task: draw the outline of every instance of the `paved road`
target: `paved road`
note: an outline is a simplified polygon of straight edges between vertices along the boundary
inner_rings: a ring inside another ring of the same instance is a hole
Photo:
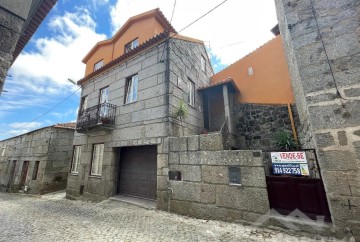
[[[25,195],[0,193],[0,241],[109,241],[226,241],[314,241],[314,238],[286,234],[282,232],[216,221],[199,220],[159,211],[149,210],[117,201],[106,201],[99,203],[94,203],[78,201],[73,201],[62,198],[61,194],[56,196],[47,196],[37,197]],[[329,239],[320,238],[321,242]]]

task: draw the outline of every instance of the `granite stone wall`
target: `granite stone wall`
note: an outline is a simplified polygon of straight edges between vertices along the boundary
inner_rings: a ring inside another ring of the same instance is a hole
[[[359,26],[360,2],[356,0],[316,0],[276,0],[276,5],[280,31],[283,38],[291,76],[292,83],[301,124],[299,135],[304,146],[310,148],[315,147],[318,152],[319,162],[333,223],[338,233],[351,233],[360,239],[360,135],[360,94],[359,89],[360,59],[360,31]]]
[[[266,150],[275,149],[274,142],[274,133],[281,131],[285,131],[292,134],[292,130],[290,118],[287,105],[270,105],[250,104],[240,103],[233,107],[232,114],[235,122],[237,139],[238,144],[241,149],[259,149]],[[295,107],[292,107],[293,113],[297,112]],[[298,120],[296,117],[294,120]]]
[[[49,127],[5,140],[0,142],[0,147],[5,147],[5,152],[0,161],[0,189],[5,192],[6,190],[10,176],[11,165],[16,161],[15,173],[11,185],[10,189],[15,191],[22,189],[19,185],[24,161],[29,161],[29,165],[25,183],[29,188],[29,193],[38,194],[63,189],[66,187],[67,176],[72,154],[72,141],[75,130]],[[36,161],[40,161],[38,172],[37,179],[33,181],[32,177]]]
[[[182,100],[186,103],[188,103],[189,87],[188,85],[191,80],[195,85],[195,90],[210,83],[209,77],[213,75],[214,73],[205,48],[203,44],[196,43],[188,41],[176,39],[172,39],[169,43],[169,104],[170,125],[171,125],[169,136],[175,136],[182,135],[183,132],[180,121],[172,116],[179,105],[180,100]],[[201,94],[195,91],[195,102],[194,106],[188,105],[188,115],[183,123],[185,135],[195,134],[199,134],[204,127],[203,112],[203,102]],[[204,56],[206,65],[205,71],[201,70],[201,56]]]
[[[237,150],[223,150],[222,134],[214,133],[213,134],[178,137],[170,137],[166,149],[167,153],[163,154],[164,166],[160,171],[163,175],[158,184],[161,182],[162,189],[158,193],[157,208],[184,215],[205,219],[215,219],[227,221],[242,221],[253,222],[262,215],[269,211],[269,205],[266,187],[265,175],[261,151],[255,150],[251,151]],[[231,184],[229,176],[229,167],[234,167],[240,170],[239,175],[241,181],[237,184]],[[181,180],[169,180],[168,172],[181,172]]]
[[[25,20],[15,15],[8,12],[1,8],[0,9],[0,95],[4,84],[8,70],[12,64],[13,58],[13,53],[15,49],[15,44],[18,40]]]

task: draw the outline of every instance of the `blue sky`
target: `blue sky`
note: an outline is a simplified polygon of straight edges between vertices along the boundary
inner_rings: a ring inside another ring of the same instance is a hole
[[[68,77],[76,81],[83,78],[85,67],[81,60],[96,42],[111,37],[128,18],[139,13],[158,7],[170,21],[174,0],[59,0],[55,6],[40,26],[9,71],[4,88],[5,92],[0,97],[0,140],[24,133],[31,130],[54,124],[76,120],[80,91],[75,91],[79,88],[67,81]],[[272,0],[229,0],[220,7],[181,33],[180,34],[203,40],[208,48],[213,67],[216,72],[246,55],[272,38],[270,30],[277,22],[274,4]],[[203,1],[177,0],[172,24],[178,31],[223,0],[207,0],[205,6]],[[66,97],[70,97],[52,110],[51,109]]]

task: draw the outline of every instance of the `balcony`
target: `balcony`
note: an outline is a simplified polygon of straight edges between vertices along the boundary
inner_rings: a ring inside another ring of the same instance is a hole
[[[76,131],[80,133],[85,133],[91,130],[111,130],[115,127],[115,122],[116,106],[108,103],[103,103],[98,105],[97,105],[79,112],[77,122]]]

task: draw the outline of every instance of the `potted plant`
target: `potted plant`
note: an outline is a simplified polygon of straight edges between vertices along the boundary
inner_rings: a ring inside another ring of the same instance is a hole
[[[185,120],[188,114],[187,104],[182,100],[179,103],[179,105],[175,111],[176,112],[174,114],[175,118],[179,118],[180,120],[183,136],[184,136],[183,121],[184,120]]]

